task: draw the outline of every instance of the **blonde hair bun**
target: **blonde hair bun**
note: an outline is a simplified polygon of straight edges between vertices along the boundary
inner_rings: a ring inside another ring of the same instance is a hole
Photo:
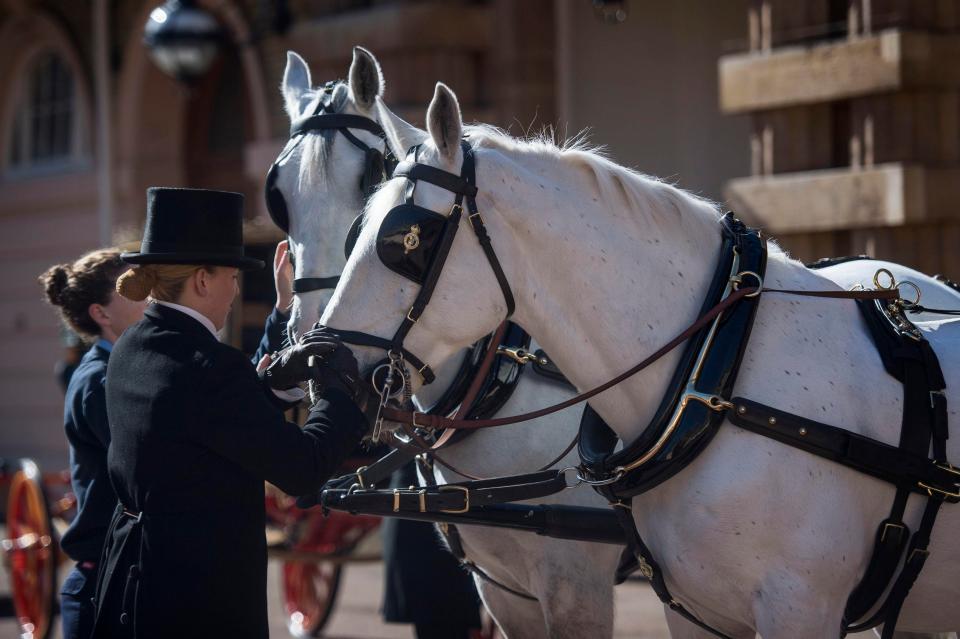
[[[128,270],[117,279],[116,285],[116,289],[119,294],[128,299],[134,301],[141,301],[147,298],[150,294],[157,282],[157,274],[152,265],[134,266]]]

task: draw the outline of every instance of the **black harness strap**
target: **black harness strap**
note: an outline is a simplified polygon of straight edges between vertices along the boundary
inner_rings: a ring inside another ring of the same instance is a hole
[[[415,366],[426,384],[432,383],[435,379],[435,375],[431,368],[411,352],[402,346],[398,346],[395,341],[358,331],[336,330],[336,336],[344,342],[357,345],[379,348],[388,352],[394,350],[403,354],[404,358]]]
[[[388,504],[392,512],[448,513],[452,514],[465,513],[476,507],[528,500],[552,495],[564,490],[567,486],[564,474],[558,470],[435,486],[381,491],[377,490],[355,490],[349,494],[351,508],[364,512],[376,512]]]
[[[680,603],[672,597],[666,585],[662,571],[637,530],[629,500],[618,500],[611,503],[620,524],[627,536],[626,540],[627,548],[631,555],[637,559],[637,565],[642,575],[647,579],[658,598],[672,610],[682,617],[704,630],[723,639],[733,639],[701,621]]]
[[[424,279],[413,303],[389,343],[389,347],[384,347],[385,338],[349,331],[335,331],[344,342],[367,346],[377,346],[386,350],[402,353],[417,366],[425,383],[430,383],[436,378],[431,370],[417,358],[411,358],[403,344],[409,332],[425,310],[433,295],[459,226],[463,211],[464,198],[469,212],[468,218],[500,287],[507,306],[507,319],[515,311],[515,300],[505,274],[493,248],[490,239],[476,205],[475,196],[477,192],[474,151],[466,141],[460,141],[463,158],[460,176],[449,172],[417,162],[419,147],[413,149],[414,162],[406,161],[399,164],[394,171],[394,177],[406,178],[409,182],[405,192],[407,204],[413,205],[413,190],[418,182],[424,181],[454,193],[456,197],[446,222],[445,230],[432,258]]]
[[[322,104],[318,106],[318,111],[293,123],[290,129],[290,137],[292,138],[312,131],[334,129],[359,129],[368,131],[384,139],[386,135],[379,123],[365,116],[349,114],[324,112],[330,106]],[[350,133],[351,142],[363,149],[370,148]]]
[[[467,558],[465,549],[462,542],[462,538],[456,524],[444,522],[440,522],[435,525],[444,538],[452,555],[456,558],[462,567],[480,579],[506,592],[530,601],[537,601],[536,597],[512,588],[493,578],[489,574]],[[435,479],[432,457],[428,456],[418,458],[418,466],[428,486],[434,487],[438,486]]]
[[[475,185],[475,173],[473,168],[472,151],[467,152],[468,147],[464,145],[464,162],[459,176],[441,169],[414,161],[401,161],[394,170],[393,177],[403,177],[413,182],[424,181],[461,196],[473,198],[477,195],[478,189]]]
[[[733,398],[734,409],[727,414],[731,422],[743,428],[850,467],[893,484],[896,492],[890,515],[880,523],[867,571],[848,599],[844,615],[844,626],[848,632],[859,632],[884,623],[883,639],[892,637],[900,610],[928,555],[927,547],[936,516],[943,502],[960,503],[960,473],[946,462],[947,417],[942,370],[930,345],[902,315],[902,307],[895,304],[886,306],[873,302],[860,302],[859,307],[877,347],[886,371],[904,384],[904,402],[900,441],[896,447],[835,427],[820,423],[741,398]],[[910,492],[927,496],[927,503],[920,526],[912,536],[903,518]],[[870,617],[858,623],[880,600],[892,580],[893,584],[885,601]],[[907,551],[900,575],[894,579],[906,546]],[[933,459],[928,458],[932,446]]]
[[[960,495],[946,498],[946,494],[960,492],[960,473],[931,460],[925,456],[904,451],[896,447],[832,426],[801,417],[740,397],[734,397],[732,401],[734,408],[727,413],[730,422],[740,427],[849,467],[918,494],[929,495],[930,490],[939,493],[952,503],[960,501]]]
[[[328,277],[312,277],[298,278],[293,281],[292,288],[292,293],[300,294],[318,290],[335,289],[340,279],[340,276],[330,276]]]
[[[451,553],[457,559],[461,566],[480,579],[508,593],[529,601],[539,601],[536,597],[510,587],[495,579],[473,562],[467,558],[459,530],[456,525],[444,522],[437,525],[446,542]]]

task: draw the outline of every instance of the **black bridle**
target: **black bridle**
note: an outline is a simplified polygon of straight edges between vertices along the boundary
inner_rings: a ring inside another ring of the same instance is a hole
[[[426,308],[433,295],[461,221],[465,201],[468,213],[467,217],[498,282],[507,306],[506,318],[510,317],[515,309],[515,300],[506,276],[497,257],[476,203],[475,155],[470,145],[462,140],[463,159],[460,176],[416,161],[419,149],[413,150],[413,161],[400,162],[392,175],[409,180],[404,202],[390,210],[384,218],[377,240],[377,252],[385,266],[421,285],[418,294],[392,338],[385,338],[357,331],[335,330],[336,334],[346,343],[384,349],[390,358],[388,378],[395,368],[400,375],[404,375],[403,360],[409,361],[417,370],[426,385],[436,379],[432,369],[419,358],[404,347],[405,339]],[[414,188],[421,180],[453,193],[456,197],[448,215],[444,217],[413,202]],[[399,225],[409,223],[408,231],[400,237],[401,250],[422,251],[422,271],[401,267],[393,219],[402,216]],[[421,229],[414,230],[418,220],[431,223],[435,230],[429,244],[420,244]]]
[[[290,156],[308,133],[327,130],[339,131],[347,140],[365,154],[364,171],[360,179],[359,187],[365,198],[369,198],[379,185],[388,178],[396,161],[386,144],[383,151],[371,147],[358,138],[350,129],[366,130],[378,136],[386,142],[386,134],[378,122],[364,116],[331,112],[334,91],[338,82],[327,82],[322,89],[323,93],[313,113],[292,123],[290,131],[290,140],[284,150],[271,166],[267,173],[265,185],[265,198],[268,212],[273,222],[289,236],[289,211],[284,197],[276,183],[280,164]],[[294,279],[291,291],[295,294],[335,288],[340,278],[336,275],[324,277],[305,277]],[[359,218],[353,223],[358,226]]]

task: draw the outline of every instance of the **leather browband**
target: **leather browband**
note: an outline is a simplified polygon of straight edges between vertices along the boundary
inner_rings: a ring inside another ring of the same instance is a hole
[[[385,139],[385,133],[378,123],[367,117],[358,115],[337,113],[317,113],[298,120],[291,125],[290,132],[290,137],[294,137],[314,130],[347,129],[345,128],[367,130]]]
[[[477,197],[478,189],[473,182],[475,178],[466,176],[466,169],[463,176],[454,174],[428,165],[406,160],[399,163],[393,172],[393,177],[404,177],[413,181],[424,181],[449,191],[455,194],[471,198]],[[468,162],[466,150],[464,156],[464,163]]]

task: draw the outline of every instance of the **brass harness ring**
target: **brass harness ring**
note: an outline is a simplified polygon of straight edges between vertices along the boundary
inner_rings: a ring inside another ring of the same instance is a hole
[[[763,279],[759,274],[753,271],[746,270],[738,273],[730,279],[734,290],[738,290],[743,283],[744,278],[747,276],[751,276],[757,280],[757,290],[744,296],[748,298],[757,297],[761,292],[763,285]]]

